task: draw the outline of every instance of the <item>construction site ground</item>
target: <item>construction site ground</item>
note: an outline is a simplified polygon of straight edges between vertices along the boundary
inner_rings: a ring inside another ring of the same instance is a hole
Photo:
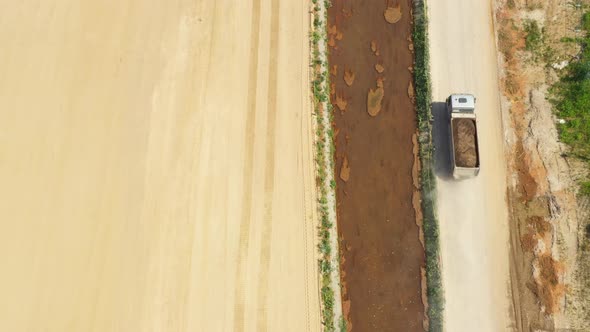
[[[309,8],[306,1],[189,1],[167,0],[123,1],[64,0],[60,1],[29,0],[0,2],[0,205],[0,331],[294,331],[321,331],[317,266],[316,204],[309,74]]]

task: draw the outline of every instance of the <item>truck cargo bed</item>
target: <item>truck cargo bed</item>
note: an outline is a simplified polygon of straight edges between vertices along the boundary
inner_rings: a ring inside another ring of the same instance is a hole
[[[455,166],[459,167],[472,168],[479,167],[478,142],[477,141],[477,131],[475,119],[469,118],[452,118],[451,123],[452,133],[453,137],[454,157]]]

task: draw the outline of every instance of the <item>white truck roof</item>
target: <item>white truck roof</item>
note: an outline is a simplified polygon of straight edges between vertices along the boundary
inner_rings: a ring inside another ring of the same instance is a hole
[[[469,94],[452,94],[449,98],[450,102],[450,106],[451,110],[469,110],[474,111],[475,109],[475,103],[476,99],[473,95]]]

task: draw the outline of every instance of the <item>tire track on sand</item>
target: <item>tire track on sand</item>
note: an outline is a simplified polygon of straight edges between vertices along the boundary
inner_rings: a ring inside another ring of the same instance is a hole
[[[238,259],[235,278],[236,282],[234,293],[235,304],[234,307],[234,331],[244,331],[244,307],[245,303],[244,294],[245,290],[244,271],[244,264],[247,258],[251,220],[252,200],[253,170],[254,128],[256,117],[256,105],[258,58],[260,19],[260,0],[253,0],[252,7],[251,33],[250,38],[251,42],[248,81],[247,113],[244,143],[245,157],[242,190],[242,211],[239,235],[238,255]]]
[[[266,156],[265,186],[264,209],[264,216],[262,228],[260,259],[260,265],[259,283],[257,296],[258,314],[256,331],[268,331],[267,320],[268,275],[270,264],[270,252],[272,241],[273,196],[274,188],[276,132],[275,133],[277,107],[278,55],[279,9],[279,4],[278,0],[272,0],[271,5],[270,48],[270,58],[267,105]]]

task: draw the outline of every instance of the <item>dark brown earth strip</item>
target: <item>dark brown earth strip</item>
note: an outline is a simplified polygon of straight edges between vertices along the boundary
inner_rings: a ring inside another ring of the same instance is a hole
[[[329,62],[332,86],[332,101],[335,112],[337,194],[339,235],[341,240],[341,272],[345,315],[352,331],[422,331],[424,315],[421,288],[421,269],[424,265],[424,250],[419,238],[419,231],[412,203],[414,188],[412,174],[414,159],[412,137],[416,131],[416,118],[412,98],[413,94],[411,69],[413,58],[411,41],[411,1],[363,1],[359,0],[345,1],[333,0],[328,19],[330,53]]]

